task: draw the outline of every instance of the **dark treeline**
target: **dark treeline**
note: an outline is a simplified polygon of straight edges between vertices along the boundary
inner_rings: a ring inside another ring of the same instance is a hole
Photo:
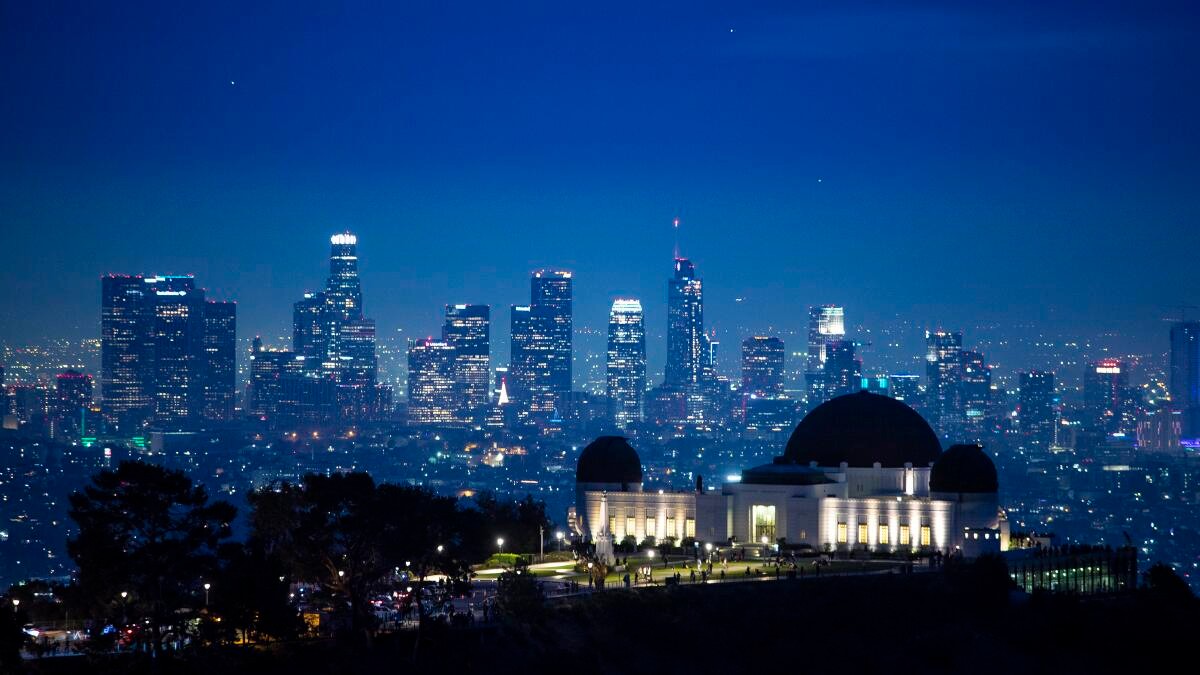
[[[19,627],[24,623],[85,627],[89,636],[85,648],[97,654],[111,652],[119,640],[161,657],[167,646],[185,644],[194,647],[232,642],[263,643],[294,638],[307,631],[299,611],[300,601],[318,609],[344,639],[369,644],[377,629],[371,599],[399,590],[410,591],[422,624],[426,615],[423,589],[426,576],[445,575],[448,583],[468,583],[470,566],[488,559],[500,535],[512,551],[536,551],[541,531],[550,531],[543,504],[532,499],[505,502],[485,493],[468,504],[416,487],[377,483],[366,473],[305,476],[299,484],[279,483],[249,495],[248,537],[233,542],[230,529],[238,511],[226,501],[212,499],[181,472],[131,460],[95,475],[90,484],[70,496],[71,514],[79,531],[67,544],[79,571],[70,585],[35,582],[14,586],[8,594],[20,607],[4,614],[5,646],[20,642]]]

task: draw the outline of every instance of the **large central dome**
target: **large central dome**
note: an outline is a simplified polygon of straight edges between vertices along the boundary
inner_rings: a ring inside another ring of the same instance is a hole
[[[640,484],[643,479],[641,462],[637,453],[624,437],[616,436],[600,436],[586,447],[578,459],[576,475],[576,483],[611,484]]]
[[[921,416],[905,404],[892,398],[863,391],[858,393],[837,397],[818,406],[797,425],[786,446],[785,458],[802,465],[814,462],[821,467],[838,467],[843,461],[850,467],[872,467],[877,461],[884,467],[899,468],[910,462],[913,467],[927,467],[941,454],[941,446],[937,436]]]

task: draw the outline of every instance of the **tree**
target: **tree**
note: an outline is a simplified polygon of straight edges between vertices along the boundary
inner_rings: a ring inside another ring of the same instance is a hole
[[[24,612],[17,612],[11,602],[13,596],[9,595],[7,602],[0,602],[0,672],[19,672],[22,665],[20,650],[24,643],[26,637],[22,630],[24,619]]]
[[[1196,596],[1188,585],[1172,567],[1162,562],[1158,562],[1149,568],[1144,574],[1144,586],[1151,596],[1168,604],[1188,606],[1195,602]]]
[[[500,574],[497,581],[496,611],[499,616],[521,623],[530,623],[540,617],[544,610],[544,598],[541,586],[524,561],[519,559],[512,569],[508,569]]]
[[[68,541],[68,551],[79,567],[79,583],[82,594],[89,600],[93,610],[132,618],[131,613],[148,620],[152,645],[156,655],[162,652],[163,629],[180,621],[179,611],[196,606],[201,581],[215,572],[217,544],[230,535],[230,524],[236,515],[236,508],[224,501],[209,502],[205,488],[195,485],[181,472],[142,462],[124,461],[113,471],[105,470],[93,476],[91,485],[70,495],[70,516],[78,524],[78,535]]]
[[[289,601],[289,584],[287,571],[278,557],[269,555],[259,546],[252,542],[247,544],[228,544],[222,547],[220,556],[222,565],[213,582],[212,593],[212,607],[227,629],[240,631],[243,644],[264,637],[283,639],[293,637],[301,631],[302,623],[296,610]]]

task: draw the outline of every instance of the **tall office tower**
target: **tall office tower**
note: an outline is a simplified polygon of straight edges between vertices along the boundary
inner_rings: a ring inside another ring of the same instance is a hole
[[[70,434],[78,436],[84,432],[87,410],[91,405],[93,394],[93,379],[91,375],[72,370],[67,370],[57,375],[53,416],[57,427]]]
[[[205,300],[203,290],[195,289],[194,280],[191,276],[159,276],[145,278],[150,302],[149,327],[150,376],[155,425],[164,429],[183,429],[200,420],[204,405],[205,369],[204,349],[205,325]]]
[[[334,321],[341,323],[351,321],[362,317],[362,292],[358,273],[357,238],[353,233],[345,232],[331,236],[330,270],[325,295],[326,307]]]
[[[573,339],[572,276],[570,272],[555,270],[543,270],[533,273],[531,279],[531,306],[536,318],[535,327],[548,342],[546,373],[549,388],[556,397],[570,393],[572,385],[572,353]]]
[[[888,394],[893,398],[904,402],[918,411],[924,408],[920,390],[920,376],[912,374],[897,374],[888,376]]]
[[[696,276],[694,264],[687,259],[676,258],[674,262],[674,277],[668,281],[668,297],[667,358],[664,385],[676,387],[699,384],[702,380],[708,356],[708,337],[704,331],[703,306],[703,282]]]
[[[483,305],[453,304],[445,306],[445,321],[441,339],[454,349],[454,376],[460,395],[458,414],[461,419],[479,421],[489,400],[490,374],[490,306]]]
[[[809,307],[808,349],[805,370],[805,379],[809,410],[829,399],[824,372],[828,353],[827,347],[832,341],[842,340],[845,336],[844,307],[831,305]]]
[[[784,394],[785,362],[785,349],[783,341],[776,337],[762,336],[753,336],[745,339],[742,344],[742,389],[745,394],[762,397],[767,396],[780,396]]]
[[[203,417],[210,420],[232,420],[234,415],[236,384],[236,303],[229,301],[209,301],[203,305],[204,313],[203,353],[204,357],[204,392]]]
[[[455,348],[445,342],[426,339],[410,342],[408,350],[408,418],[410,424],[431,425],[445,425],[457,422],[459,399],[455,382]]]
[[[535,405],[540,410],[545,407],[544,401],[546,394],[537,375],[545,359],[543,352],[547,346],[535,332],[534,315],[530,306],[512,305],[510,309],[510,355],[508,387],[508,394],[515,407],[517,417],[522,420],[528,418]]]
[[[962,383],[963,378],[962,353],[962,333],[939,330],[926,333],[927,353],[926,357],[927,393],[928,398],[925,416],[942,439],[957,442],[962,432],[963,408]]]
[[[646,387],[646,347],[643,311],[640,301],[635,299],[615,299],[611,307],[608,330],[607,373],[607,392],[610,415],[620,429],[624,429],[642,419]]]
[[[327,337],[328,323],[325,317],[325,296],[323,292],[317,293],[307,292],[302,299],[293,305],[293,351],[311,360],[311,365],[318,366],[328,357],[328,341]]]
[[[1172,409],[1178,411],[1182,417],[1181,439],[1190,444],[1200,438],[1200,321],[1181,321],[1172,325],[1170,331],[1170,358],[1169,389]]]
[[[109,424],[121,430],[132,429],[147,416],[150,405],[150,394],[147,388],[148,355],[146,351],[147,335],[145,319],[147,288],[142,276],[108,275],[101,278],[101,390],[103,415]]]
[[[1031,371],[1019,374],[1019,393],[1018,422],[1021,434],[1028,449],[1048,450],[1056,442],[1056,428],[1058,419],[1059,403],[1055,385],[1055,378],[1053,372]]]
[[[855,355],[855,346],[852,340],[831,340],[826,346],[826,356],[823,368],[824,396],[826,400],[839,396],[856,392],[861,389],[861,361]]]
[[[963,415],[963,430],[966,434],[956,440],[966,442],[981,442],[987,431],[987,415],[991,393],[991,370],[983,355],[975,351],[963,350],[960,354],[962,373],[961,395]]]
[[[1122,433],[1131,435],[1136,432],[1137,421],[1135,392],[1130,388],[1128,370],[1120,359],[1110,358],[1086,363],[1083,381],[1083,422],[1090,430],[1111,434]]]
[[[291,351],[264,348],[260,337],[254,337],[250,358],[251,383],[249,401],[247,407],[249,414],[262,420],[275,424],[283,394],[283,380],[287,372],[304,369],[299,365],[306,358]]]

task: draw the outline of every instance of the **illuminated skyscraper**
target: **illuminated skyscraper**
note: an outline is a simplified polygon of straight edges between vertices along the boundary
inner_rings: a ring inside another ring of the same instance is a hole
[[[742,390],[744,394],[762,397],[784,395],[784,383],[785,349],[783,341],[776,337],[764,336],[753,336],[745,339],[742,344]]]
[[[704,309],[702,280],[696,276],[694,264],[689,260],[678,257],[674,262],[674,277],[668,281],[668,310],[667,355],[664,384],[677,387],[700,384],[708,358],[708,338],[704,331]]]
[[[1110,358],[1086,363],[1083,381],[1083,422],[1090,430],[1111,434],[1122,433],[1132,436],[1136,431],[1137,422],[1135,392],[1130,388],[1128,369],[1120,359]]]
[[[536,317],[535,329],[548,340],[546,369],[549,389],[556,397],[570,392],[572,385],[573,305],[572,276],[570,272],[555,270],[542,270],[534,273],[531,278],[531,307]]]
[[[607,393],[611,414],[618,427],[623,429],[633,423],[641,421],[646,388],[646,348],[643,312],[640,301],[635,299],[616,299],[611,307],[608,331],[607,374]]]
[[[327,358],[328,350],[327,332],[329,328],[326,318],[325,293],[308,293],[293,306],[293,351],[310,359],[312,367],[318,367]]]
[[[455,349],[454,377],[459,389],[459,416],[463,419],[478,420],[489,399],[490,371],[490,306],[483,305],[453,304],[445,306],[445,322],[441,339]]]
[[[101,390],[103,414],[108,423],[122,430],[135,427],[140,420],[148,416],[150,403],[147,344],[148,332],[145,315],[147,308],[147,286],[141,276],[119,275],[108,275],[101,278]]]
[[[247,410],[251,416],[275,424],[282,398],[284,375],[291,370],[304,370],[295,364],[298,359],[302,362],[305,357],[297,355],[294,351],[270,350],[264,348],[261,338],[255,336],[250,357],[250,369],[251,373],[250,394]]]
[[[1170,331],[1170,357],[1169,390],[1172,408],[1182,415],[1182,439],[1187,443],[1192,444],[1200,438],[1200,321],[1181,321],[1172,325]]]
[[[236,303],[209,300],[204,305],[204,333],[203,337],[204,369],[204,404],[203,417],[210,420],[231,420],[234,416],[236,385]]]
[[[457,414],[460,401],[456,392],[455,373],[455,348],[445,342],[427,339],[410,342],[408,352],[408,423],[415,425],[448,425],[459,422]]]
[[[92,402],[93,392],[93,379],[91,375],[72,370],[57,374],[53,415],[55,427],[53,436],[58,437],[65,435],[77,438],[86,430],[85,419]]]
[[[830,398],[824,374],[826,361],[828,357],[827,346],[832,342],[843,339],[845,335],[844,307],[831,305],[809,307],[808,351],[805,371],[808,405],[810,410]]]
[[[1033,450],[1048,450],[1056,441],[1056,431],[1059,409],[1059,400],[1056,390],[1054,373],[1042,371],[1030,371],[1019,374],[1019,391],[1018,424],[1026,448]]]
[[[337,400],[336,410],[343,421],[353,422],[372,417],[379,409],[379,395],[387,395],[377,386],[378,370],[376,327],[373,319],[364,317],[361,284],[358,271],[357,237],[348,231],[330,236],[329,274],[324,292],[308,293],[293,306],[293,351],[304,359],[300,362],[307,373],[321,380],[319,384],[322,397],[328,380],[334,383]],[[300,416],[310,421],[324,416],[324,408],[320,407]],[[309,382],[295,391],[310,389]]]
[[[196,424],[202,416],[206,378],[204,353],[205,301],[203,290],[197,289],[191,276],[159,276],[145,278],[148,289],[150,332],[149,345],[151,386],[154,424],[162,429],[184,429]]]
[[[823,367],[824,397],[827,400],[843,395],[858,392],[861,388],[861,361],[855,355],[856,350],[853,341],[842,339],[829,341],[826,345],[826,355]]]
[[[517,405],[517,414],[520,419],[546,420],[553,412],[559,399],[570,392],[572,380],[572,275],[567,271],[543,271],[534,272],[531,279],[531,302],[529,306],[511,306],[511,336],[509,393]]]
[[[960,353],[962,372],[961,394],[963,417],[963,434],[955,440],[966,442],[981,442],[986,434],[987,428],[987,415],[991,394],[991,370],[983,355],[977,352],[965,350]]]
[[[962,352],[962,333],[939,330],[926,333],[927,352],[926,356],[927,402],[925,417],[942,439],[957,442],[962,431],[962,422],[964,418],[962,385],[963,377]]]

